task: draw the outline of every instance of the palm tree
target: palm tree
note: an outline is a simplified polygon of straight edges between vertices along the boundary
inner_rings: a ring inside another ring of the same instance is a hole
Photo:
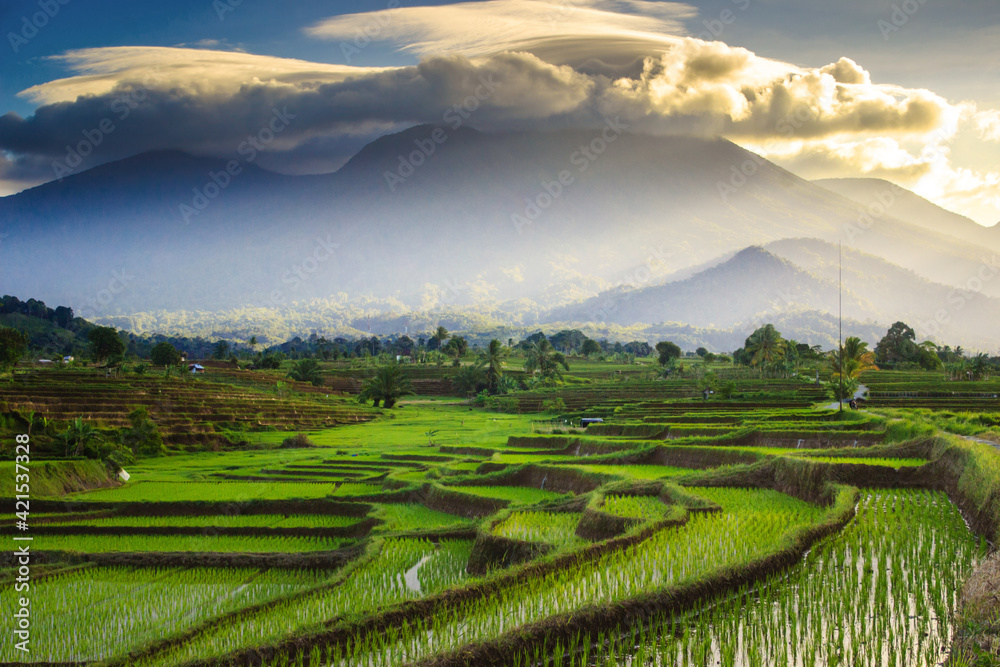
[[[413,393],[409,379],[404,377],[402,373],[402,367],[397,363],[391,363],[377,368],[374,376],[366,379],[362,386],[361,392],[359,396],[359,403],[371,399],[377,408],[380,402],[384,403],[384,408],[392,408],[401,396]]]
[[[487,383],[485,367],[485,360],[480,360],[473,364],[461,368],[452,380],[453,389],[460,394],[467,397],[473,395],[479,390],[480,386]]]
[[[450,334],[447,329],[443,326],[438,326],[436,330],[431,337],[438,342],[438,349],[441,349],[445,341],[450,338]]]
[[[751,365],[769,368],[778,364],[783,358],[785,354],[785,342],[772,324],[768,324],[753,333],[748,340],[746,351],[751,356]]]
[[[292,379],[297,381],[310,383],[314,386],[322,386],[323,382],[323,376],[319,364],[313,359],[304,359],[299,361],[287,376]]]
[[[487,349],[484,354],[484,360],[486,364],[486,382],[491,391],[495,391],[498,384],[503,375],[503,368],[507,357],[509,353],[509,349],[503,347],[502,343],[497,338],[490,341]]]
[[[60,434],[60,438],[65,442],[65,456],[69,456],[70,445],[75,445],[73,453],[74,456],[79,456],[87,444],[93,441],[98,441],[102,439],[101,433],[87,423],[81,418],[77,418],[67,430]]]
[[[530,347],[527,351],[524,367],[525,371],[531,374],[538,373],[545,379],[561,379],[560,365],[568,372],[569,366],[564,355],[556,351],[547,339],[543,338]]]

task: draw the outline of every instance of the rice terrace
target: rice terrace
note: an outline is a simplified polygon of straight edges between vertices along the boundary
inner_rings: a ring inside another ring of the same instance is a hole
[[[987,365],[901,370],[878,369],[863,348],[864,368],[847,379],[862,405],[837,410],[838,366],[808,346],[787,347],[797,371],[704,353],[658,358],[561,355],[535,337],[535,344],[456,355],[454,365],[351,359],[316,362],[317,382],[292,380],[302,360],[250,371],[251,361],[204,361],[205,373],[98,368],[88,364],[18,365],[0,384],[5,444],[30,433],[30,662],[5,637],[0,662],[42,665],[565,665],[971,665],[994,651],[997,634],[996,561],[988,555],[1000,520],[1000,384]],[[402,391],[384,407],[371,406],[376,380],[390,374]],[[9,558],[2,575],[4,605],[17,606],[18,564]],[[488,361],[512,391],[491,395]],[[466,399],[462,376],[477,374],[481,393]],[[546,354],[566,365],[535,376],[521,369],[549,368]],[[160,443],[157,452],[142,444],[122,447],[131,435]],[[17,495],[9,474],[3,493]]]
[[[0,667],[1000,667],[1000,0],[99,0],[0,0],[0,578]]]

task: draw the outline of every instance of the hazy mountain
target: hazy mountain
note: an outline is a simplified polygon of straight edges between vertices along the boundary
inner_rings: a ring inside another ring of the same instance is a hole
[[[283,176],[257,169],[248,155],[235,156],[228,174],[226,160],[196,158],[175,153],[150,153],[100,167],[0,200],[0,292],[33,294],[44,300],[70,304],[87,317],[151,310],[215,310],[255,304],[272,308],[316,298],[374,299],[372,309],[388,303],[397,312],[529,299],[526,308],[551,307],[583,299],[619,284],[652,285],[671,274],[752,245],[800,235],[837,239],[919,270],[934,281],[963,284],[982,257],[983,247],[886,217],[865,229],[855,229],[859,205],[794,175],[727,141],[583,131],[495,133],[421,126],[374,141],[336,173],[322,176]],[[983,285],[987,293],[1000,294],[1000,280]]]
[[[680,321],[694,326],[726,328],[742,325],[746,330],[765,322],[786,320],[786,335],[801,340],[814,340],[818,331],[808,331],[786,316],[810,311],[835,319],[839,312],[839,247],[817,239],[785,239],[760,247],[750,247],[691,277],[647,288],[614,290],[572,306],[555,309],[545,317],[546,321],[602,321],[623,326]],[[994,347],[1000,340],[995,330],[995,322],[1000,321],[1000,299],[928,281],[914,272],[868,254],[848,248],[843,249],[843,315],[855,328],[883,330],[898,319],[912,325],[921,339],[934,338],[942,343]]]
[[[972,243],[987,243],[995,248],[1000,238],[1000,225],[990,228],[985,227],[966,217],[943,208],[908,190],[886,180],[874,178],[842,178],[838,179],[819,179],[812,182],[866,207],[880,204],[885,207],[887,214],[928,230],[945,233]]]

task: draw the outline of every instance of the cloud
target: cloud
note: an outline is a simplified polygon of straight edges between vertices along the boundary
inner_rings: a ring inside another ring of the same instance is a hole
[[[315,38],[351,42],[372,35],[375,40],[392,42],[403,51],[421,56],[458,52],[471,57],[485,56],[505,51],[532,53],[551,63],[579,66],[591,60],[620,65],[633,62],[637,57],[656,55],[677,42],[677,37],[685,34],[683,22],[696,16],[696,8],[683,3],[629,0],[487,0],[426,7],[395,8],[376,13],[348,14],[323,20],[305,29],[305,34]]]
[[[973,121],[978,129],[980,138],[993,141],[1000,141],[1000,111],[996,110],[985,110],[987,111],[976,112],[973,116]]]
[[[172,88],[181,93],[200,96],[236,95],[244,85],[280,85],[312,86],[343,81],[349,77],[383,71],[385,68],[361,68],[221,50],[171,47],[134,47],[96,48],[75,50],[49,59],[66,67],[74,76],[34,86],[19,95],[39,104],[52,104],[75,101],[82,96],[106,96],[125,82],[145,82],[163,89]]]
[[[847,56],[825,66],[806,68],[761,57],[746,49],[684,37],[683,22],[697,14],[689,4],[635,0],[488,0],[336,17],[305,29],[310,37],[354,43],[358,36],[392,42],[421,59],[416,65],[390,68],[351,67],[223,50],[134,46],[76,50],[56,58],[73,76],[29,88],[21,94],[41,105],[26,119],[12,113],[0,117],[0,150],[8,153],[6,173],[38,178],[38,164],[58,162],[103,124],[114,124],[80,169],[152,149],[179,149],[198,154],[231,156],[242,141],[264,129],[277,111],[292,119],[261,156],[262,166],[299,173],[335,170],[363,144],[383,134],[420,123],[442,123],[457,104],[476,107],[466,124],[485,130],[596,128],[619,115],[634,132],[728,137],[805,174],[877,175],[905,182],[922,182],[934,175],[979,194],[938,149],[954,137],[958,123],[971,118],[984,140],[1000,137],[1000,112],[955,104],[930,91],[876,82],[862,66]]]

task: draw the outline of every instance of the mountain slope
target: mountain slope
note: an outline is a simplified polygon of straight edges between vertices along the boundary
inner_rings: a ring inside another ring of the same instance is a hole
[[[226,160],[195,158],[175,153],[151,153],[110,164],[0,200],[1,289],[70,304],[87,317],[152,310],[216,310],[253,304],[276,308],[339,294],[380,307],[427,309],[526,298],[548,308],[583,299],[616,284],[652,284],[673,273],[751,245],[796,236],[840,239],[857,218],[857,204],[797,177],[727,141],[579,131],[492,134],[421,126],[372,142],[335,174],[299,177],[270,174],[242,157],[228,176]],[[935,281],[958,284],[968,279],[968,267],[979,261],[982,248],[887,217],[846,241],[898,263],[917,267]],[[1000,295],[1000,281],[991,281],[983,291]],[[740,182],[734,172],[750,173]]]
[[[641,289],[621,289],[548,313],[544,321],[588,322],[597,321],[626,326],[664,322],[682,322],[695,326],[725,328],[779,320],[795,313],[810,312],[835,317],[840,313],[840,254],[837,246],[817,239],[785,239],[745,250],[686,279]],[[900,319],[912,325],[921,339],[932,338],[943,344],[993,347],[998,342],[994,324],[1000,320],[1000,299],[988,297],[981,293],[933,283],[915,273],[869,254],[847,248],[843,249],[843,317],[856,322],[879,323],[883,328]],[[786,334],[809,341],[809,331],[793,329]]]
[[[942,232],[971,243],[985,243],[996,249],[1000,228],[987,228],[964,216],[949,211],[902,187],[883,179],[869,178],[816,179],[814,183],[866,207],[874,206],[877,213],[879,204],[886,209],[887,214],[933,232]]]

